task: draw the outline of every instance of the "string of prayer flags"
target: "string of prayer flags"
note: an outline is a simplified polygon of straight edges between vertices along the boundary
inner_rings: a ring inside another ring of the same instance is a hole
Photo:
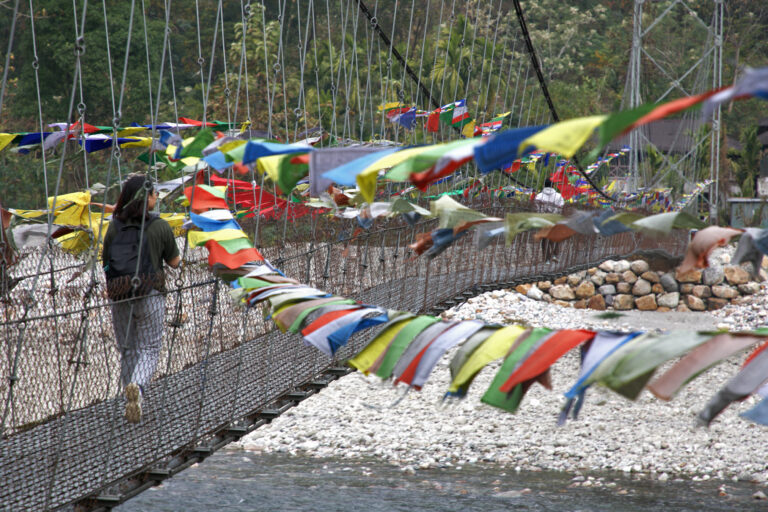
[[[695,268],[707,268],[710,253],[717,247],[721,247],[727,245],[732,237],[741,235],[743,230],[716,226],[709,226],[694,233],[693,237],[687,247],[685,257],[679,268],[679,272],[683,274]]]
[[[452,380],[446,396],[455,396],[460,397],[465,396],[468,389],[478,373],[491,362],[504,357],[513,345],[516,340],[525,330],[522,326],[512,325],[499,329],[483,340],[469,356],[464,364],[460,366],[455,374],[452,371]]]
[[[768,374],[768,350],[761,350],[740,372],[729,380],[708,402],[698,416],[698,420],[701,424],[708,425],[726,408],[733,402],[747,397],[754,393],[765,381]]]
[[[597,333],[592,341],[582,351],[582,361],[580,374],[576,382],[564,395],[567,400],[561,412],[558,423],[564,425],[569,415],[576,419],[584,402],[586,391],[601,375],[600,370],[601,366],[610,370],[612,366],[602,364],[622,347],[642,334],[640,333],[626,333],[601,331]]]
[[[718,334],[709,340],[694,349],[678,361],[662,375],[655,379],[648,387],[649,391],[654,394],[657,398],[668,401],[684,386],[708,369],[721,362],[725,359],[758,343],[762,338],[749,335]]]
[[[527,153],[518,149],[524,141],[547,127],[546,125],[506,130],[492,135],[484,145],[478,145],[475,149],[475,161],[481,172],[486,173],[490,172],[496,169],[502,169],[511,166],[513,162],[521,156]]]
[[[491,119],[490,121],[480,124],[479,127],[482,134],[485,135],[495,132],[501,129],[506,118],[510,116],[511,112],[506,112]]]

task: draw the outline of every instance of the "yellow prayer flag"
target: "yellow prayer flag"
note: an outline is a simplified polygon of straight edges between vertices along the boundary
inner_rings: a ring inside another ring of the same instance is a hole
[[[204,245],[208,240],[222,241],[243,238],[247,238],[246,234],[241,230],[235,229],[223,229],[209,232],[197,231],[189,231],[188,236],[189,243],[193,246],[199,246]]]
[[[131,142],[125,142],[120,144],[120,148],[143,147],[150,147],[153,141],[152,137],[131,137]]]
[[[13,141],[16,136],[15,134],[7,133],[0,133],[0,151],[3,149]]]
[[[117,137],[128,137],[140,132],[146,130],[146,128],[142,126],[135,127],[128,127],[120,129],[117,133]]]
[[[366,202],[370,204],[374,202],[377,180],[379,171],[374,169],[365,171],[357,175],[356,180],[361,194]]]
[[[414,317],[410,315],[401,321],[395,323],[390,326],[373,339],[362,351],[353,358],[348,361],[349,365],[357,369],[367,375],[370,373],[369,369],[381,355],[386,350],[397,335]]]
[[[604,122],[608,115],[599,115],[572,119],[557,123],[527,138],[520,144],[518,152],[522,152],[527,146],[533,146],[541,150],[560,154],[566,158],[571,158],[589,138],[597,127]]]
[[[492,361],[504,357],[512,346],[515,341],[525,330],[523,327],[514,325],[500,329],[488,337],[472,354],[461,368],[454,379],[449,388],[449,392],[454,393],[461,387],[472,379],[475,375],[479,371]]]
[[[235,140],[220,145],[217,149],[223,153],[226,153],[238,147],[247,143],[249,141],[243,140]]]
[[[463,126],[462,131],[462,135],[467,138],[471,138],[474,136],[475,120],[473,120]]]
[[[256,160],[257,169],[261,174],[266,173],[269,178],[273,183],[277,183],[280,163],[283,158],[289,157],[293,155],[271,155],[273,156],[262,157]]]
[[[189,156],[179,160],[187,166],[193,166],[200,162],[201,158],[194,156]]]

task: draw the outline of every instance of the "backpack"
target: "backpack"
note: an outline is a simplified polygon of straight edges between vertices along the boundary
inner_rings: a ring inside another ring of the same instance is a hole
[[[116,233],[110,245],[109,256],[104,268],[107,282],[107,292],[110,299],[117,300],[149,293],[156,285],[159,273],[152,263],[147,237],[149,226],[159,217],[151,216],[145,222],[142,240],[140,240],[141,225],[126,224],[116,218],[112,218]],[[138,266],[138,276],[142,282],[135,290],[131,281],[135,274]],[[138,253],[141,246],[141,254]]]

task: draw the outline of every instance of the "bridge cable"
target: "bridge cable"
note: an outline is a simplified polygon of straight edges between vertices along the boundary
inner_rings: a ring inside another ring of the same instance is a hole
[[[520,0],[513,0],[514,5],[520,27],[523,35],[530,58],[538,79],[540,87],[547,103],[554,122],[559,122],[560,120],[548,90],[546,81],[541,70],[540,64],[533,46],[522,9]],[[592,188],[605,198],[612,202],[616,200],[605,193],[600,187],[596,185],[584,170],[576,155],[573,155],[572,159],[582,177],[585,179]]]

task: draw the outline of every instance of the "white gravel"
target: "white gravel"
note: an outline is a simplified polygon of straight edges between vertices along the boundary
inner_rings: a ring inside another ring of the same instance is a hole
[[[737,370],[744,356],[735,357],[696,379],[670,403],[661,402],[645,391],[635,403],[601,387],[590,389],[579,419],[559,428],[555,423],[564,399],[561,394],[575,381],[578,371],[578,356],[570,352],[553,367],[553,393],[536,384],[528,392],[517,414],[510,414],[479,402],[500,364],[493,364],[481,372],[464,400],[441,401],[450,381],[448,369],[449,356],[444,357],[421,392],[410,391],[398,406],[392,406],[405,390],[357,372],[336,382],[235,445],[256,452],[285,452],[320,457],[364,458],[375,457],[401,466],[407,472],[430,467],[451,467],[491,462],[519,470],[553,469],[583,474],[607,470],[644,474],[663,481],[673,478],[705,479],[740,479],[768,484],[768,429],[737,417],[758,402],[754,397],[730,407],[714,421],[710,429],[693,428],[695,416],[714,392]],[[768,299],[765,289],[754,297],[754,305],[735,306],[715,317],[708,313],[635,313],[604,321],[593,313],[530,300],[514,292],[498,290],[474,298],[445,314],[452,318],[481,318],[489,322],[520,322],[557,328],[582,327],[600,329],[711,328],[725,320],[736,328],[749,328],[765,323]]]

